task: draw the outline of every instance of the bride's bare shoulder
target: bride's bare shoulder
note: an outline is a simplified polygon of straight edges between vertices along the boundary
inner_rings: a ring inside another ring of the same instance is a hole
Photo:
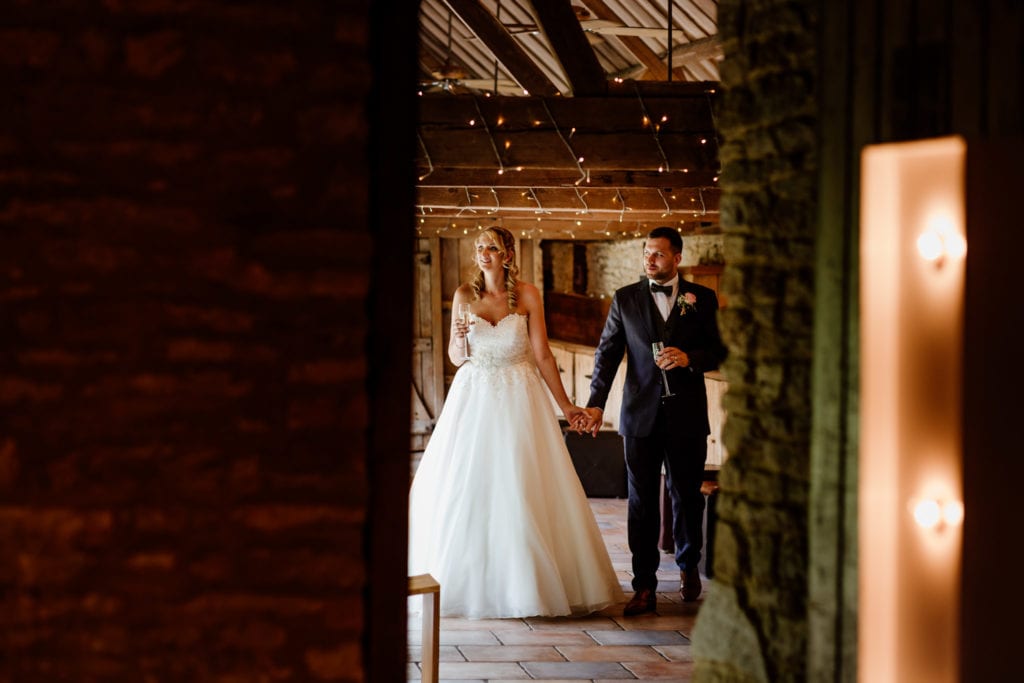
[[[540,296],[539,291],[536,286],[529,282],[521,281],[517,283],[518,293],[518,297],[521,302],[533,302],[540,301]]]

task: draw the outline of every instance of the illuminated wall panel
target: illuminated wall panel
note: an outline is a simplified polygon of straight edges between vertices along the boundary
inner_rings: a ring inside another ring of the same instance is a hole
[[[861,417],[859,506],[859,679],[865,683],[958,681],[960,587],[963,507],[962,464],[963,320],[966,241],[964,198],[965,142],[956,137],[867,147],[862,156],[860,315],[861,335]]]

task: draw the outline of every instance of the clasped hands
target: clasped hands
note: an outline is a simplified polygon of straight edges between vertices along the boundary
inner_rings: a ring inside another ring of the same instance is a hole
[[[581,408],[573,406],[572,410],[567,411],[566,417],[572,430],[580,434],[588,432],[595,437],[602,424],[603,410],[595,407],[585,408]]]
[[[603,409],[594,407],[580,408],[574,406],[566,412],[565,417],[569,421],[570,429],[578,433],[589,432],[592,436],[596,436],[603,422]],[[689,367],[689,358],[687,353],[676,347],[667,347],[655,357],[655,364],[662,370]]]

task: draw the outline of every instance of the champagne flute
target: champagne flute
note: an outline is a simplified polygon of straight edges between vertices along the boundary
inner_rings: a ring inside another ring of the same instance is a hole
[[[660,368],[663,380],[665,393],[661,396],[664,398],[674,396],[670,389],[666,371],[662,368]],[[652,343],[652,352],[656,361],[660,353],[664,351],[665,346],[663,342],[660,341]]]
[[[466,303],[459,304],[457,313],[461,321],[467,326],[467,330],[465,338],[465,358],[468,359],[471,357],[470,352],[468,334],[468,326],[472,324],[472,316],[470,304]]]

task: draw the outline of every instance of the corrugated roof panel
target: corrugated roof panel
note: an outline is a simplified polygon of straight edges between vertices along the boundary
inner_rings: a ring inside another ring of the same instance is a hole
[[[590,15],[585,21],[591,40],[591,47],[602,68],[610,78],[644,72],[643,61],[626,46],[632,42],[608,31],[616,30],[635,37],[654,54],[664,60],[668,52],[668,0],[602,0],[601,6],[594,0],[573,0],[574,5],[586,8]],[[449,59],[466,73],[464,81],[480,90],[492,90],[495,77],[506,86],[505,93],[514,82],[511,73],[457,15],[453,16],[450,45],[448,35],[448,18],[451,12],[445,0],[422,0],[420,51],[429,57],[422,70],[429,71]],[[500,21],[542,73],[564,94],[571,94],[571,86],[559,60],[539,27],[526,0],[484,0],[480,4]],[[718,9],[717,0],[674,0],[672,42],[674,48],[715,35]],[[718,63],[705,52],[689,59],[674,59],[673,68],[683,68],[692,80],[718,80]]]

